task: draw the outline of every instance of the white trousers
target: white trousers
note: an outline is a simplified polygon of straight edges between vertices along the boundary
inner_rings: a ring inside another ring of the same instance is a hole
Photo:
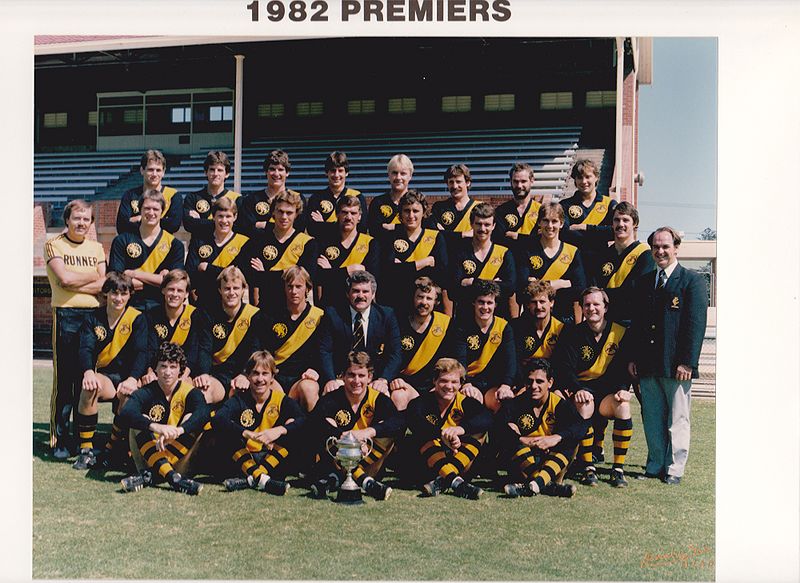
[[[678,477],[683,476],[690,446],[690,426],[691,380],[679,381],[673,378],[659,377],[644,377],[640,379],[643,427],[648,448],[646,472],[657,475],[666,474]]]

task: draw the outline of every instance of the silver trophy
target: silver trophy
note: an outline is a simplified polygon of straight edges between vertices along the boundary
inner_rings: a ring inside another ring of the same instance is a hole
[[[339,439],[334,436],[329,437],[325,447],[328,452],[347,473],[345,481],[340,487],[335,501],[344,504],[363,504],[361,490],[352,477],[352,470],[356,468],[362,459],[372,451],[373,443],[370,438],[366,438],[362,441],[356,438],[349,432]],[[366,444],[368,448],[365,455],[362,450],[362,444]]]

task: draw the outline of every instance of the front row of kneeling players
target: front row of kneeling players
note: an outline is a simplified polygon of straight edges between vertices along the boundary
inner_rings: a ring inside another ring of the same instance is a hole
[[[290,396],[303,395],[300,385],[320,391],[314,369],[300,370],[293,358],[320,326],[321,312],[304,302],[310,283],[299,267],[286,275],[287,319],[295,325],[270,327],[283,342],[265,342],[279,358],[258,349],[255,327],[265,328],[257,309],[241,301],[245,282],[235,267],[220,274],[221,309],[208,314],[204,323],[193,322],[191,305],[179,310],[189,285],[181,273],[170,274],[163,283],[164,306],[146,318],[127,305],[132,287],[127,277],[110,274],[104,287],[108,305],[98,309],[81,333],[81,365],[85,370],[78,419],[82,450],[75,468],[107,467],[127,456],[127,439],[139,473],[123,480],[123,488],[132,491],[162,479],[178,491],[197,494],[201,485],[183,476],[202,435],[202,448],[232,463],[239,476],[224,481],[228,490],[250,487],[281,495],[289,487],[285,475],[300,470],[311,478],[311,494],[321,498],[337,488],[344,474],[322,447],[327,438],[350,432],[358,439],[371,438],[375,446],[354,472],[355,481],[371,496],[384,500],[392,490],[376,479],[386,458],[408,427],[412,434],[402,445],[403,471],[431,496],[451,488],[455,495],[476,499],[482,491],[467,480],[493,424],[489,455],[497,455],[516,479],[506,486],[508,496],[542,494],[572,496],[575,488],[559,483],[580,441],[585,484],[597,482],[591,462],[591,430],[587,433],[597,397],[599,414],[614,418],[615,458],[612,486],[625,486],[622,466],[631,431],[629,393],[613,357],[624,330],[604,319],[607,300],[600,290],[590,288],[582,297],[586,322],[562,336],[563,349],[555,356],[572,369],[562,397],[551,391],[554,379],[548,361],[562,328],[550,314],[552,291],[541,281],[530,285],[528,311],[510,325],[493,314],[497,288],[487,281],[478,286],[474,307],[475,334],[457,334],[467,346],[453,349],[462,359],[440,358],[452,348],[448,323],[431,310],[439,291],[426,277],[418,280],[409,325],[422,335],[417,349],[402,354],[399,377],[388,385],[373,383],[373,360],[367,352],[355,350],[347,354],[339,381],[330,385],[316,404],[301,400],[311,416]],[[98,401],[117,400],[111,438],[99,454],[92,447]],[[481,380],[480,375],[494,359],[507,364],[513,347],[522,369],[513,382]],[[352,278],[350,298],[352,311],[371,307],[372,282],[367,274]],[[406,381],[421,369],[427,369],[426,391],[418,391]],[[141,345],[147,320],[152,326],[150,352]],[[511,329],[526,330],[515,344]],[[291,365],[278,377],[276,362]],[[215,467],[216,472],[231,476],[231,469]],[[153,349],[154,338],[170,340]],[[148,352],[154,368],[145,373]],[[212,346],[199,349],[208,335]],[[212,332],[204,336],[195,326]],[[211,355],[209,363],[197,354]],[[144,379],[138,391],[136,378]],[[225,402],[211,413],[215,403]]]

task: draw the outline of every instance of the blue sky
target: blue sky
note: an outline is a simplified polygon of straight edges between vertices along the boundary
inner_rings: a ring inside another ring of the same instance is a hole
[[[653,83],[640,86],[639,117],[639,171],[645,175],[644,186],[639,188],[640,240],[658,227],[667,224],[685,233],[686,239],[694,239],[706,227],[716,228],[717,172],[717,44],[716,38],[655,38],[653,50]]]

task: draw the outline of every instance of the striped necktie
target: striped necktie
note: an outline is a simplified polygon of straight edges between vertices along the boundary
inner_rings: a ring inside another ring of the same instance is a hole
[[[365,351],[366,349],[364,338],[364,331],[362,314],[360,312],[355,314],[355,318],[353,332],[353,342],[352,347],[353,351]]]
[[[657,284],[656,289],[663,289],[665,286],[667,281],[667,277],[665,271],[663,270],[659,270]]]

